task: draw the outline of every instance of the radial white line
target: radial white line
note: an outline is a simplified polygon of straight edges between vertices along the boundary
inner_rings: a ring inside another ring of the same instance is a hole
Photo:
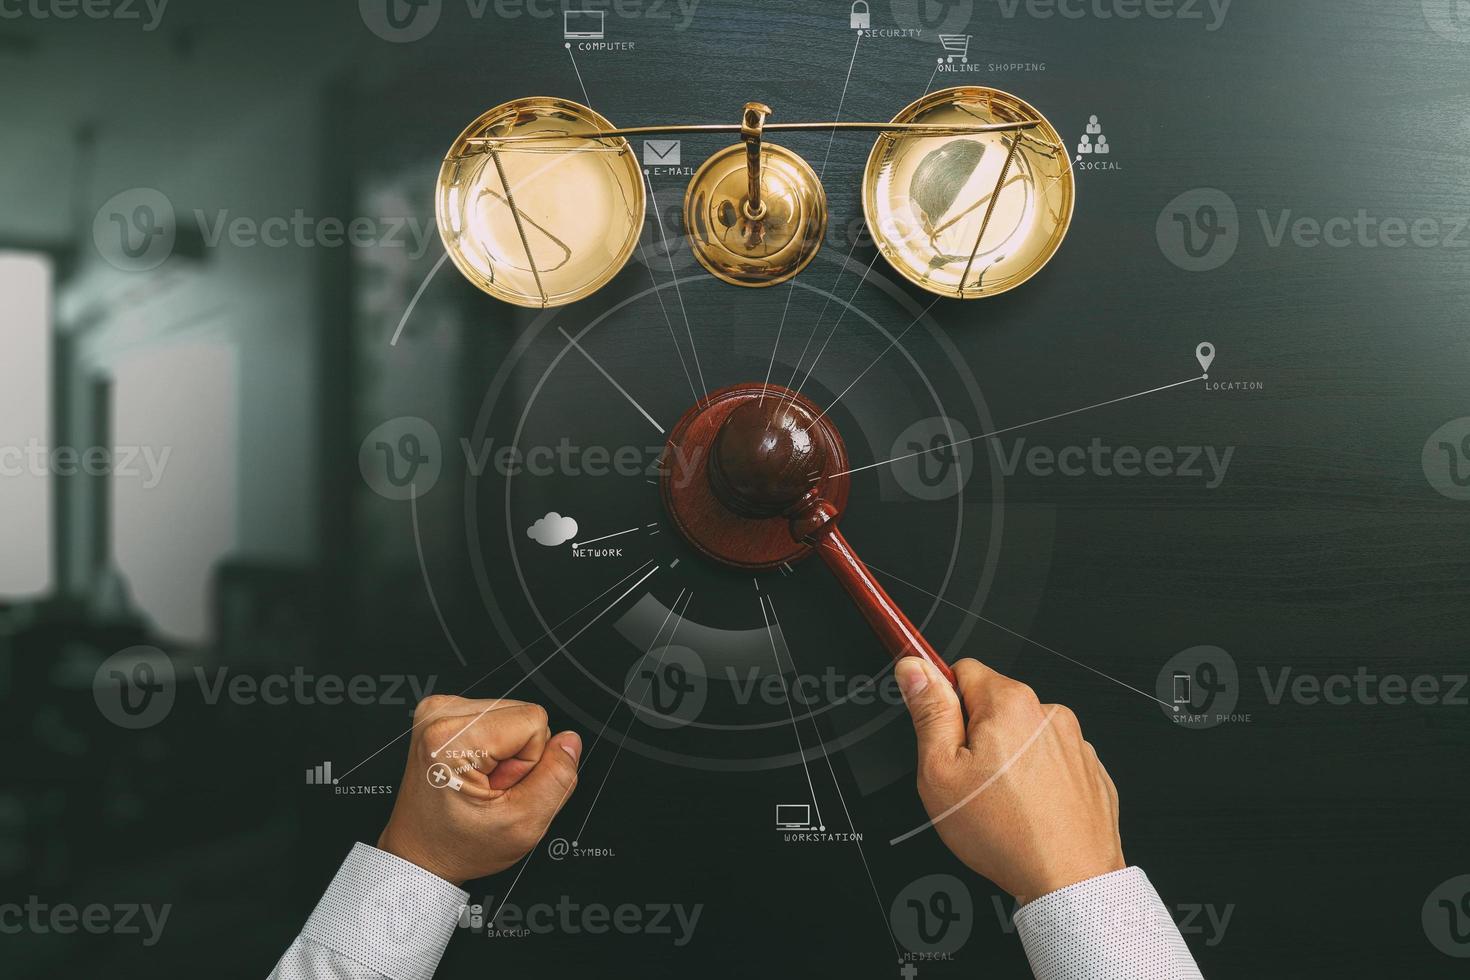
[[[908,459],[960,445],[986,439],[1020,429],[1133,399],[1199,381],[1204,380],[1206,375],[1199,376],[1064,412],[1043,418],[997,430],[941,446],[936,446],[917,452],[850,469],[834,475],[839,476],[888,465]]]
[[[686,307],[683,300],[679,278],[673,264],[672,253],[669,249],[668,242],[661,216],[655,206],[653,216],[660,233],[660,237],[669,261],[670,270],[691,348],[691,355],[696,367],[696,372],[699,376],[701,388],[707,395],[709,391],[698,356]],[[645,170],[643,175],[648,199],[653,200],[654,196],[648,172]]]
[[[865,268],[861,276],[851,292],[847,301],[840,312],[822,346],[814,357],[811,365],[801,383],[795,389],[791,401],[794,405],[795,394],[799,394],[806,382],[812,379],[817,365],[825,351],[828,347],[845,315],[851,308],[857,292],[865,282],[881,251],[875,250],[873,257]],[[793,381],[796,376],[793,371]]]
[[[859,235],[854,235],[844,261],[839,264],[837,275],[818,315],[814,322],[813,328],[805,344],[793,370],[790,381],[794,381],[796,374],[810,347],[810,343],[814,340],[820,328],[821,323],[831,302],[832,296],[846,271],[848,263],[861,237],[860,233]],[[935,66],[927,83],[923,94],[928,94],[929,89],[932,85],[934,78],[937,74],[938,64],[937,60]],[[776,351],[774,348],[771,363],[773,367]],[[777,345],[778,347],[781,333],[778,327]],[[790,295],[788,295],[787,305],[789,309]],[[785,313],[783,312],[782,324],[784,325]],[[769,371],[768,369],[767,384],[769,381]],[[864,271],[864,277],[866,277],[868,271]],[[764,394],[763,389],[761,400],[763,400]],[[873,263],[869,262],[869,270]],[[856,46],[855,44],[854,57],[856,52]],[[794,293],[794,282],[792,291]],[[790,382],[788,382],[788,389],[790,386]],[[840,105],[839,107],[839,117],[840,115]]]
[[[692,395],[697,402],[700,396],[694,385],[693,380],[688,371],[687,364],[684,359],[681,346],[674,332],[668,312],[662,296],[661,288],[653,290],[659,304],[672,340],[673,340],[682,369],[690,385]],[[569,44],[566,46],[584,96],[584,103],[590,108],[592,104]],[[657,282],[653,275],[652,265],[648,260],[643,245],[640,234],[637,239],[637,245],[642,262],[650,274],[650,279],[657,287]],[[647,200],[653,204],[655,215],[657,215],[657,203],[652,192],[651,183],[649,183],[645,171],[645,182],[648,191]],[[678,281],[675,275],[675,287],[678,292]],[[663,234],[661,221],[659,221],[660,234]],[[672,271],[672,257],[670,253],[670,266]],[[697,353],[695,353],[696,365],[698,368]],[[665,237],[665,248],[667,253],[667,242]],[[685,317],[687,326],[687,312]],[[682,308],[682,296],[680,298]]]
[[[590,108],[592,104],[585,85],[581,75],[570,42],[564,45],[570,59],[579,84],[582,90],[584,98],[584,103]]]
[[[931,75],[925,87],[923,95],[928,95],[932,88],[933,82],[937,74],[940,60],[936,59],[935,68],[931,71]]]
[[[857,836],[855,825],[845,800],[845,796],[837,778],[814,715],[808,713],[808,719],[811,723],[818,743],[822,750],[835,789],[852,833],[881,918],[885,925],[896,953],[899,953],[899,947],[881,897],[864,852],[861,841]],[[787,659],[795,676],[796,670],[789,646],[785,642],[784,627],[782,633],[782,644],[786,649]],[[780,626],[773,599],[768,598],[772,619]]]
[[[976,788],[959,801],[938,815],[889,841],[891,846],[901,843],[951,815],[966,805],[1006,773],[1043,733],[1062,706],[1054,705],[1026,741],[993,773]]]
[[[778,329],[769,363],[768,370],[762,385],[762,392],[757,401],[762,403],[769,386],[770,379],[774,366],[774,362],[778,353],[782,334],[784,329],[784,323],[787,318],[796,287],[794,279],[788,291],[781,319],[778,324]]]
[[[1061,149],[1067,160],[1067,169],[1052,178],[1050,182],[1054,183],[1061,179],[1073,170],[1074,157],[1069,151],[1069,147],[1064,144]]]
[[[579,352],[608,382],[614,386],[617,390],[661,435],[665,434],[665,430],[622,386],[569,334],[562,328],[558,326],[558,330],[571,346]]]
[[[858,32],[855,37],[855,42],[848,69],[834,122],[840,122],[842,110],[845,102],[845,96],[848,89],[855,60],[862,36],[862,32]],[[829,143],[825,153],[822,164],[818,171],[819,179],[824,177],[825,171],[837,130],[835,125],[829,136]]]
[[[629,701],[629,719],[620,736],[618,745],[583,821],[573,839],[577,842],[581,840],[592,815],[624,746],[632,724],[638,713],[637,703]],[[668,643],[664,644],[654,668],[655,672],[661,667],[667,648],[672,645],[678,628],[687,613],[693,597],[692,592],[678,615],[671,630]],[[658,636],[662,629],[662,624],[640,662],[640,666],[647,658],[654,646],[658,645]],[[646,679],[644,690],[639,697],[640,701],[652,686],[652,675]],[[624,701],[620,699],[614,706],[614,712]],[[665,623],[669,620],[666,614]],[[624,694],[626,698],[626,688]]]
[[[637,243],[641,261],[650,274],[650,281],[655,284],[654,294],[657,299],[671,339],[675,345],[677,355],[683,372],[689,385],[693,397],[696,403],[699,399],[699,395],[687,367],[687,363],[682,351],[682,347],[674,331],[662,293],[653,274],[652,266],[647,258],[640,234]]]
[[[637,531],[639,527],[634,527],[628,529],[585,541],[577,542],[573,542],[572,547],[575,549],[586,545],[603,541]]]
[[[785,678],[776,644],[771,622],[766,613],[765,596],[761,596],[759,601],[763,619],[765,623],[770,641],[777,670],[777,675],[781,680],[786,703],[798,749],[798,756],[802,764],[817,817],[819,826],[825,826],[825,821],[822,816],[819,803],[810,774],[790,698],[790,690]]]
[[[533,848],[528,854],[507,890],[505,895],[500,904],[487,922],[493,923],[495,919],[503,908],[510,895],[526,870],[530,863],[533,856],[539,848],[539,840],[538,846]],[[554,812],[559,813],[568,796],[576,783],[574,782],[565,789],[558,803]],[[578,771],[580,774],[581,766],[585,765],[590,755],[590,751],[584,753]],[[617,704],[614,708],[616,711]]]
[[[1011,635],[1029,644],[1054,655],[1159,704],[1167,709],[1177,711],[1178,707],[1170,704],[1096,668],[1062,653],[1048,646],[981,615],[966,607],[962,606],[887,571],[867,563],[870,569],[946,604],[976,619]]]
[[[887,353],[898,345],[907,332],[932,310],[941,297],[936,296],[934,300],[900,332],[894,337],[886,348],[840,393],[819,413],[813,421],[813,425],[827,414],[872,368],[876,366]]]
[[[847,269],[848,264],[855,249],[859,236],[855,236],[844,259],[839,265],[838,271],[832,286],[828,291],[821,309],[813,322],[813,327],[794,365],[786,387],[790,389],[810,347],[811,343],[819,332],[821,323],[831,302],[835,291]]]
[[[549,629],[539,635],[523,646],[520,650],[463,688],[457,695],[462,696],[474,687],[491,677],[501,669],[514,661],[516,655],[527,652],[532,646],[569,622],[603,597],[618,587],[629,578],[637,574],[652,563],[651,559],[625,575]],[[343,779],[405,736],[410,734],[421,725],[439,716],[443,712],[435,712],[416,722],[409,728],[399,733],[368,756],[351,767],[339,776],[339,780]]]
[[[503,694],[482,711],[470,722],[430,753],[430,757],[434,758],[486,714],[504,702],[507,697],[533,676],[548,662],[566,649],[569,644],[574,641],[602,617],[641,585],[649,577],[662,567],[656,565],[617,599],[585,624],[567,640],[558,645],[554,651],[537,664]]]
[[[390,346],[396,346],[407,322],[417,303],[431,281],[448,258],[449,254],[446,250],[439,258],[417,288],[397,326],[390,341]]]
[[[796,287],[794,279],[788,292],[781,319],[778,324],[778,329],[766,377],[762,387],[762,392],[758,400],[763,403],[764,396],[768,387],[776,356],[779,350],[780,341],[791,303]],[[856,38],[843,90],[840,96],[839,103],[833,122],[840,122],[842,109],[845,101],[845,95],[849,84],[853,66],[862,35],[859,33]],[[829,135],[829,143],[818,174],[820,180],[824,174],[836,132],[835,126]],[[840,264],[833,289],[840,280],[846,266],[845,262]],[[848,255],[849,259],[860,236],[855,235],[849,249]],[[803,359],[810,343],[810,337],[803,349],[801,356]],[[817,327],[814,326],[812,337],[814,337]],[[815,322],[820,323],[821,314]],[[824,303],[823,314],[826,308]]]
[[[608,714],[592,744],[584,751],[579,768],[579,772],[586,767],[595,748],[600,742],[613,716],[626,698],[628,693],[628,685],[625,685],[619,697],[615,701],[612,709]],[[684,598],[688,590],[686,588],[681,590],[675,601],[670,607],[656,632],[652,641],[639,663],[640,667],[657,642],[669,620]]]
[[[442,630],[461,666],[467,666],[467,662],[450,631],[437,599],[431,583],[424,554],[418,520],[416,500],[416,483],[410,483],[410,505],[411,521],[419,567],[431,607]]]

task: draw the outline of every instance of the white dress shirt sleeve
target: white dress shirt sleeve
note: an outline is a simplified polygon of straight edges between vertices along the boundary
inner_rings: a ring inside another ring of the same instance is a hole
[[[1134,866],[1074,884],[1028,903],[1015,914],[1015,923],[1036,980],[1202,980],[1200,972],[1170,914],[1142,870]]]
[[[430,980],[456,927],[469,894],[412,863],[362,843],[355,844],[299,935],[270,974],[273,980]]]

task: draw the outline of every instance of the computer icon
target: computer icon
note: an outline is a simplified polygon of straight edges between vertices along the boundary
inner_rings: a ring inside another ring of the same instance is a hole
[[[776,809],[776,825],[779,830],[794,830],[811,829],[810,806],[807,804],[777,804]]]
[[[564,38],[570,40],[599,40],[605,37],[604,27],[605,11],[566,10],[564,14]]]

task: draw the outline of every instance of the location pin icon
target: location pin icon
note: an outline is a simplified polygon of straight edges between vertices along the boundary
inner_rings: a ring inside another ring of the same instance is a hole
[[[1200,343],[1196,350],[1196,356],[1203,370],[1207,373],[1216,355],[1216,350],[1214,345],[1208,342]]]

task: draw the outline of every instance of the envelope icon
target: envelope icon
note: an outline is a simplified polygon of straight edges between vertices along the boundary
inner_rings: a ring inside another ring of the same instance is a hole
[[[649,139],[644,141],[642,160],[644,165],[656,166],[663,165],[668,166],[679,165],[681,161],[681,141],[677,139]]]

